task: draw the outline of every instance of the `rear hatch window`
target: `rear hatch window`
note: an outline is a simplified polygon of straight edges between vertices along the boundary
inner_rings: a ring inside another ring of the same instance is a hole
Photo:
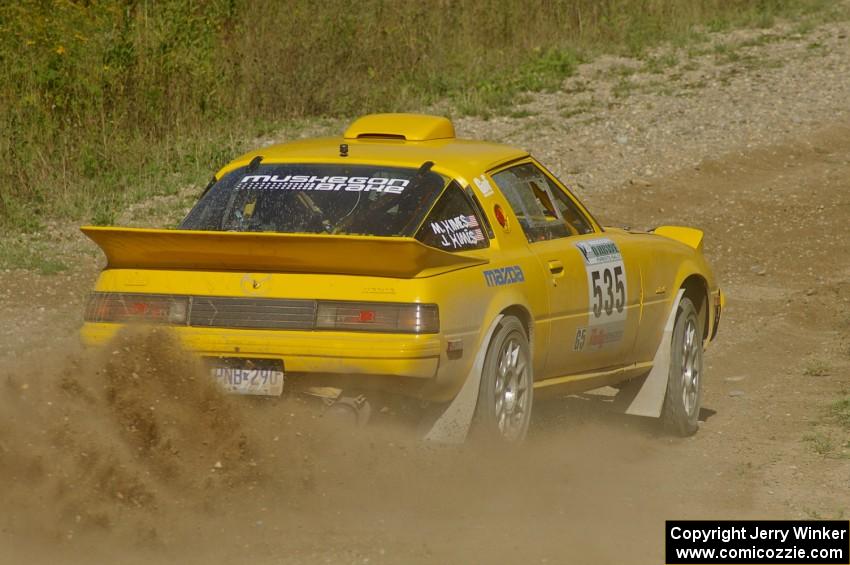
[[[270,164],[234,170],[215,183],[188,214],[179,228],[192,230],[360,235],[385,236],[412,236],[448,182],[447,178],[426,169],[396,168],[356,165],[319,164]]]

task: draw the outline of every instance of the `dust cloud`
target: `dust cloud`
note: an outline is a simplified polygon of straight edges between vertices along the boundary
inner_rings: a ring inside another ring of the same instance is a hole
[[[560,562],[573,559],[616,562],[628,555],[640,555],[642,562],[661,557],[663,518],[687,514],[682,492],[665,487],[665,478],[676,471],[661,463],[666,442],[645,422],[609,414],[595,400],[575,398],[538,403],[531,437],[524,446],[511,448],[476,444],[454,447],[427,445],[411,430],[390,424],[351,429],[300,398],[237,398],[222,393],[193,356],[184,352],[166,329],[128,330],[102,351],[74,349],[60,359],[31,359],[0,371],[0,505],[0,559],[9,562],[270,562],[299,563]]]

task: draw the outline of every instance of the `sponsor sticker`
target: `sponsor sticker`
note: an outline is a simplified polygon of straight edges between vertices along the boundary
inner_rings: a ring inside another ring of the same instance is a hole
[[[473,179],[475,184],[481,192],[484,197],[489,197],[494,193],[492,186],[484,174],[480,176]]]
[[[377,192],[382,193],[401,194],[409,184],[411,180],[398,178],[368,177],[293,175],[259,175],[245,175],[236,186],[236,190],[282,190],[315,191]]]
[[[577,242],[576,246],[583,255],[586,264],[593,265],[621,260],[620,252],[616,244],[612,240],[605,238],[597,239]]]
[[[591,348],[601,348],[607,345],[616,343],[622,340],[624,331],[622,327],[611,329],[604,326],[591,329],[588,344]]]
[[[518,265],[482,271],[488,287],[497,286],[501,286],[524,282],[524,274],[522,270]]]
[[[613,323],[591,328],[585,327],[580,327],[576,331],[573,347],[573,351],[580,352],[587,350],[598,350],[607,346],[615,344],[623,340],[624,324]]]

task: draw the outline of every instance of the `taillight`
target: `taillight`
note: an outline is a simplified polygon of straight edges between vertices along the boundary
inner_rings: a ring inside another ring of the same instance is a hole
[[[220,313],[210,298],[155,294],[92,292],[89,297],[85,312],[85,322],[135,323],[145,323],[221,327],[249,327],[255,329],[285,329],[282,323],[292,323],[291,316],[298,316],[299,329],[425,334],[439,332],[439,316],[437,304],[324,301],[314,301],[315,309],[293,314],[291,305],[281,307],[276,300],[257,299],[246,305],[244,299],[216,298]],[[314,312],[315,318],[305,319]],[[252,323],[248,326],[243,325],[246,320]],[[232,299],[237,304],[229,304]]]
[[[439,317],[437,305],[412,303],[413,304],[339,302],[319,301],[317,308],[316,328],[328,330],[385,332],[394,333],[437,333],[439,329]]]
[[[92,322],[131,322],[154,323],[185,324],[187,320],[188,306],[188,297],[148,294],[110,293],[95,292],[90,294],[85,312],[85,320]]]

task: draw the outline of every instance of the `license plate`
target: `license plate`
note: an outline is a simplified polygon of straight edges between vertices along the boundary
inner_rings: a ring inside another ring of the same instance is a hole
[[[214,366],[211,369],[211,375],[225,391],[232,394],[281,396],[284,382],[284,373],[282,366],[270,368],[263,367]]]

